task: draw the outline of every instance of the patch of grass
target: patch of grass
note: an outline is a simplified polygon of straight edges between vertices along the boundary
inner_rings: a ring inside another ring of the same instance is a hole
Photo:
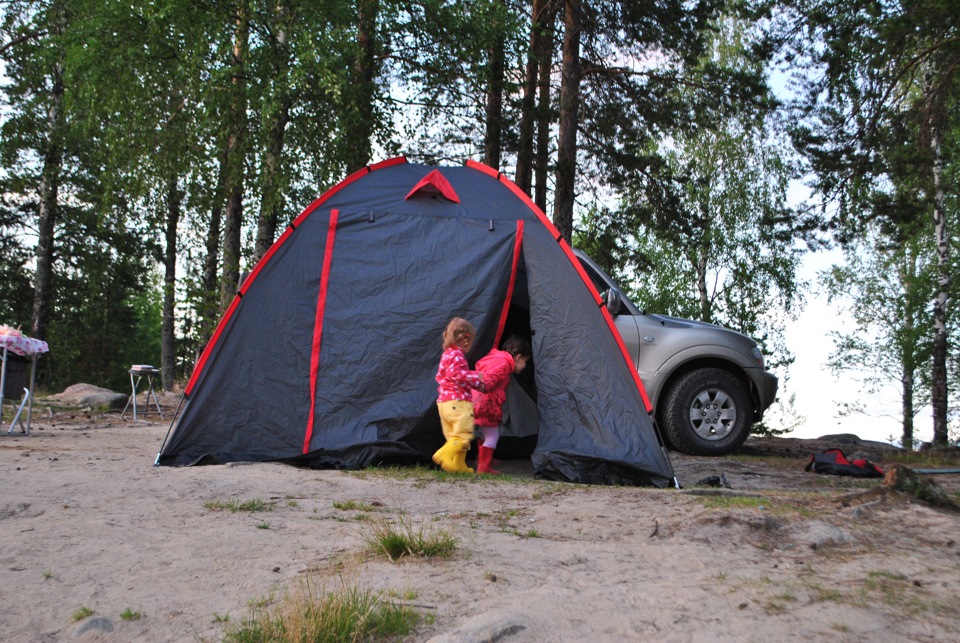
[[[394,523],[384,519],[370,521],[371,532],[364,535],[364,539],[373,552],[387,556],[392,561],[406,556],[449,558],[453,554],[458,541],[453,535],[444,530],[427,533],[422,526],[418,529],[409,524],[402,517]]]
[[[538,538],[542,536],[539,531],[532,528],[526,532],[522,532],[518,529],[513,529],[509,532],[516,536],[520,538]]]
[[[120,615],[120,618],[125,621],[136,621],[141,619],[142,615],[141,611],[135,611],[130,608],[126,608]]]
[[[72,615],[73,622],[79,621],[84,619],[90,616],[95,613],[93,610],[85,606],[81,606],[81,607],[74,611]]]
[[[44,580],[51,580],[56,578],[55,574],[50,570],[46,570],[43,572],[43,576]]]
[[[912,468],[957,468],[960,464],[955,451],[932,449],[919,451],[902,450],[893,452],[888,456],[884,455],[883,462],[888,468],[894,464],[902,464]]]
[[[204,504],[204,508],[214,511],[228,511],[235,513],[240,511],[247,512],[257,512],[272,511],[275,503],[269,502],[259,498],[255,498],[242,502],[234,501],[209,501]]]
[[[786,607],[783,605],[772,601],[765,603],[764,608],[767,613],[773,615],[777,615],[786,613]]]
[[[332,503],[334,508],[345,511],[355,511],[371,512],[377,510],[377,505],[350,500],[348,501],[335,501]]]
[[[269,524],[265,522],[257,524],[257,529],[268,530],[271,528]]]
[[[218,623],[226,623],[230,621],[230,617],[229,614],[222,614],[214,613],[214,621]]]
[[[408,589],[401,591],[391,589],[386,590],[386,596],[403,600],[411,601],[418,598],[419,594],[416,590]]]
[[[817,584],[811,584],[810,589],[813,594],[812,600],[824,602],[843,602],[844,600],[843,594],[839,590],[825,588]]]
[[[224,641],[240,643],[271,641],[310,641],[316,643],[337,643],[341,641],[383,640],[409,636],[420,620],[419,614],[414,609],[384,600],[383,594],[345,585],[331,592],[318,591],[308,580],[298,584],[296,591],[286,597],[271,611],[255,611],[252,617],[225,632]]]
[[[764,498],[753,496],[730,496],[719,495],[715,496],[698,496],[704,507],[710,509],[726,509],[749,508],[759,509],[760,508],[769,509],[771,505],[770,501]]]

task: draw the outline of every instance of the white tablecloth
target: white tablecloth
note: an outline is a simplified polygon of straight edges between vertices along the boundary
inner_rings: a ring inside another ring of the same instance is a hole
[[[24,336],[0,335],[0,349],[7,348],[12,352],[22,356],[35,355],[41,353],[49,352],[48,344],[44,341],[31,338]]]

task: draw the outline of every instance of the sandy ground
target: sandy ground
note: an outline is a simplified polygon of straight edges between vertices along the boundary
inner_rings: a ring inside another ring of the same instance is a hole
[[[411,641],[745,641],[826,640],[943,641],[960,639],[960,537],[958,515],[893,496],[882,498],[866,493],[880,484],[803,472],[810,445],[791,443],[795,456],[748,455],[711,459],[671,455],[683,490],[594,487],[534,480],[527,462],[505,462],[505,477],[447,476],[423,469],[354,472],[305,470],[277,464],[173,468],[152,466],[170,422],[121,420],[118,414],[48,413],[40,404],[30,436],[0,434],[3,495],[0,504],[0,636],[6,641],[218,641],[257,607],[268,609],[308,580],[315,589],[349,585],[383,592],[386,599],[409,604],[423,617]],[[445,532],[458,539],[454,557],[390,561],[367,553],[367,541],[376,520],[403,521],[428,535]],[[242,502],[264,500],[271,510],[259,512],[215,510],[212,503]],[[695,485],[704,477],[723,474],[732,490]],[[74,617],[84,607],[93,614]]]

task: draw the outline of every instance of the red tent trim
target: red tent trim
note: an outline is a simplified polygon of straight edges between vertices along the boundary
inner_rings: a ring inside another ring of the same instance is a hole
[[[497,330],[493,344],[494,349],[499,347],[513,295],[522,247],[524,224],[524,220],[518,220],[514,251],[510,278],[503,308],[500,317]]]
[[[506,186],[523,201],[557,240],[568,259],[580,275],[601,311],[604,319],[613,334],[631,374],[632,378],[637,386],[648,413],[652,412],[653,408],[641,379],[612,317],[606,309],[603,300],[590,279],[573,253],[571,248],[554,225],[543,213],[527,194],[520,189],[515,183],[496,170],[484,164],[468,159],[466,166],[478,170],[495,178]]]
[[[239,303],[242,295],[246,293],[255,278],[279,248],[296,229],[305,218],[310,215],[326,201],[346,186],[373,171],[390,166],[407,163],[405,156],[398,156],[365,167],[353,173],[329,190],[303,210],[284,232],[271,246],[241,285],[238,294],[220,320],[211,338],[208,342],[195,366],[184,392],[184,396],[188,398],[200,375],[209,356]]]
[[[316,400],[317,376],[320,364],[320,353],[324,315],[328,289],[330,269],[338,218],[338,210],[332,210],[328,227],[317,307],[315,321],[311,356],[310,377],[310,410],[305,435],[303,450],[304,454],[308,453],[313,431]]]

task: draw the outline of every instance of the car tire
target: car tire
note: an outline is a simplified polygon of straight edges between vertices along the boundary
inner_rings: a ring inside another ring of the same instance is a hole
[[[666,441],[677,451],[692,455],[714,456],[727,454],[740,447],[749,434],[754,412],[754,403],[744,382],[731,372],[717,368],[699,368],[683,375],[671,386],[664,396],[660,416],[660,425]]]

